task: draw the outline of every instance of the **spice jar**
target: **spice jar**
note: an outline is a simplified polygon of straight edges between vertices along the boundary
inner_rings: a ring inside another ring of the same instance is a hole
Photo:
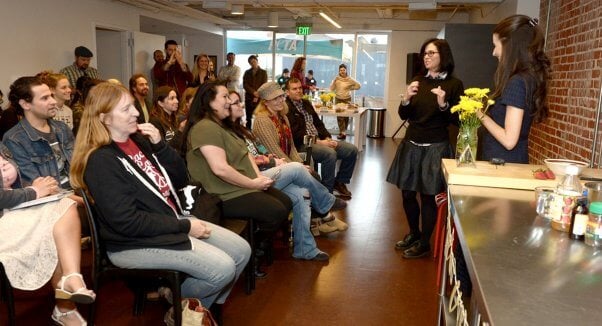
[[[586,244],[596,248],[602,248],[602,202],[594,202],[590,204],[589,211],[589,219],[586,227],[585,236],[585,242]]]

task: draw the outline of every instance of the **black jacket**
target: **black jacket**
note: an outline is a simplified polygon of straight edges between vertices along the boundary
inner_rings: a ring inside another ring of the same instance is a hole
[[[143,135],[135,134],[130,137],[136,142],[147,158],[159,170],[164,169],[163,175],[170,184],[173,200],[180,212],[176,212],[164,199],[155,184],[114,142],[98,149],[90,155],[84,174],[84,180],[95,202],[101,237],[106,244],[107,250],[112,252],[130,249],[150,247],[177,250],[191,249],[188,233],[190,229],[190,222],[185,219],[179,220],[176,215],[182,211],[175,191],[188,184],[188,176],[185,164],[176,151],[162,141],[154,146]]]
[[[303,138],[307,133],[304,115],[298,111],[291,99],[287,98],[286,102],[288,106],[288,110],[287,117],[289,121],[294,143],[297,149],[303,148]],[[331,138],[331,134],[327,130],[319,116],[315,111],[311,102],[302,99],[303,106],[308,113],[312,116],[314,125],[318,132],[318,138],[322,140],[327,138]]]

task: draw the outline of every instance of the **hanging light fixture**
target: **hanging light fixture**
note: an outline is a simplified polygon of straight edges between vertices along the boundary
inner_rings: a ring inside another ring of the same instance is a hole
[[[244,13],[244,4],[232,4],[231,7],[231,14],[234,15],[243,15]]]
[[[340,25],[325,13],[322,11],[319,12],[319,13],[324,19],[337,28],[339,29],[343,28]]]
[[[271,28],[275,28],[278,27],[278,12],[272,11],[270,11],[268,17],[268,23],[267,27]]]

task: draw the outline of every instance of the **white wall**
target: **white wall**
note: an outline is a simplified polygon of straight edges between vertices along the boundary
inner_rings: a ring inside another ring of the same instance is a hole
[[[539,17],[540,0],[507,0],[498,5],[485,5],[483,11],[474,11],[470,18],[470,23],[475,23],[479,24],[484,23],[495,24],[507,17],[512,15],[519,14],[527,15],[531,17]]]
[[[41,1],[21,0],[23,1],[2,1],[0,13],[0,30],[2,30],[0,58],[0,87],[7,96],[10,83],[20,76],[36,74],[41,71],[50,69],[57,71],[63,67],[73,63],[73,49],[79,45],[87,46],[93,53],[97,53],[96,44],[95,27],[100,27],[128,31],[140,31],[140,15],[151,17],[198,29],[208,30],[214,33],[222,33],[221,29],[203,22],[132,7],[117,2],[105,0],[63,0]],[[96,58],[93,58],[92,65],[96,67]]]

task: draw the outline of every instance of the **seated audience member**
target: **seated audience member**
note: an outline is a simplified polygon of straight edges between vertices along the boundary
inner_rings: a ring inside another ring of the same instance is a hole
[[[93,53],[87,48],[83,46],[79,46],[74,49],[75,60],[73,64],[65,67],[60,70],[60,73],[66,75],[69,81],[69,84],[72,86],[76,84],[78,78],[85,76],[89,77],[93,79],[100,79],[100,76],[96,68],[90,66],[91,58],[93,57]]]
[[[179,102],[179,108],[177,114],[178,129],[183,130],[185,126],[188,116],[191,104],[198,89],[198,87],[189,87],[184,91]]]
[[[134,104],[136,108],[140,114],[138,118],[138,123],[142,123],[149,122],[150,118],[150,111],[152,107],[147,98],[149,90],[149,86],[146,77],[142,74],[134,74],[129,80],[129,88],[130,92],[134,98]]]
[[[275,82],[269,82],[262,85],[258,90],[260,100],[255,110],[255,122],[253,125],[253,132],[267,148],[268,151],[287,162],[301,162],[303,161],[299,155],[294,144],[288,119],[286,115],[288,109],[285,104],[285,94]]]
[[[20,77],[11,86],[10,99],[18,114],[22,114],[24,118],[4,135],[3,142],[13,153],[15,161],[19,167],[24,185],[30,185],[36,178],[48,176],[55,178],[62,188],[69,189],[69,169],[73,148],[74,138],[72,132],[66,124],[52,119],[57,112],[55,100],[48,86],[36,77]]]
[[[202,221],[193,216],[184,216],[175,189],[185,187],[188,182],[185,163],[174,149],[166,145],[157,129],[150,123],[137,124],[138,113],[133,104],[134,99],[125,87],[102,82],[90,92],[76,144],[71,172],[73,187],[86,190],[94,201],[98,213],[101,238],[107,249],[108,256],[112,263],[123,268],[169,268],[188,274],[181,287],[183,297],[194,297],[200,299],[205,307],[209,307],[214,303],[223,304],[250,257],[250,247],[241,237],[217,225]]]
[[[244,108],[240,101],[240,96],[235,92],[231,92],[229,97],[232,102],[230,106],[231,118],[234,123],[231,128],[240,138],[244,139],[250,152],[254,157],[262,175],[275,178],[274,187],[285,193],[293,203],[293,238],[294,244],[293,257],[300,259],[313,260],[328,260],[329,256],[318,249],[310,231],[311,213],[309,202],[304,199],[309,191],[312,207],[323,216],[323,222],[320,226],[320,231],[325,233],[347,229],[347,225],[333,216],[328,211],[346,208],[346,203],[332,195],[319,181],[312,176],[308,169],[298,162],[287,163],[282,159],[267,153],[261,145],[257,144],[255,136],[240,123],[244,114]],[[261,87],[259,93],[262,94]],[[282,90],[278,89],[282,95]]]
[[[290,77],[290,72],[288,68],[284,68],[282,72],[282,74],[277,80],[278,85],[283,89],[284,89],[286,83]]]
[[[83,76],[78,79],[76,83],[76,90],[72,100],[73,120],[74,125],[73,130],[74,135],[77,135],[78,130],[85,106],[85,101],[89,92],[93,87],[102,82],[101,80],[96,79],[92,79],[86,76]]]
[[[178,129],[177,120],[178,101],[176,91],[168,86],[161,86],[154,93],[153,107],[151,111],[151,115],[150,122],[158,129],[163,140],[164,140],[175,148],[180,148],[178,146],[181,133]]]
[[[38,74],[37,77],[45,84],[49,87],[56,101],[56,107],[57,111],[55,116],[53,118],[54,120],[64,122],[69,128],[73,130],[73,113],[70,107],[65,104],[71,100],[71,86],[67,77],[63,74],[57,74],[49,71],[45,71]]]
[[[72,199],[66,198],[38,205],[12,210],[7,210],[22,203],[58,193],[61,188],[53,177],[39,177],[33,180],[30,187],[22,188],[17,165],[12,160],[12,153],[0,142],[0,259],[10,283],[13,287],[23,290],[38,290],[50,280],[55,290],[56,305],[50,318],[59,325],[85,325],[85,321],[79,313],[74,303],[92,303],[95,299],[95,293],[87,289],[80,271],[80,238],[81,226],[75,203]]]
[[[248,151],[245,141],[235,135],[231,128],[232,122],[229,109],[230,101],[227,88],[217,83],[208,82],[202,85],[197,92],[191,106],[189,116],[183,137],[186,148],[187,166],[193,180],[202,184],[208,192],[219,196],[222,201],[223,217],[228,218],[250,218],[254,220],[260,231],[255,238],[258,242],[271,236],[287,218],[292,206],[290,199],[280,191],[272,187],[273,180],[260,174],[253,157]],[[261,276],[266,275],[258,269],[256,273]]]
[[[11,104],[5,109],[1,106],[4,102],[4,95],[0,89],[0,140],[6,132],[18,123],[22,116],[17,115],[15,108]]]
[[[286,87],[288,96],[286,103],[289,109],[287,115],[291,128],[294,145],[299,149],[304,150],[303,140],[305,135],[317,136],[312,149],[312,158],[316,163],[321,163],[322,181],[325,186],[331,191],[336,190],[341,196],[350,198],[352,195],[345,185],[349,183],[353,173],[358,153],[358,149],[352,144],[344,141],[338,142],[332,139],[330,134],[327,130],[312,106],[311,102],[302,98],[303,92],[300,80],[292,77],[287,83]],[[339,158],[341,162],[338,173],[336,173],[336,162]]]

